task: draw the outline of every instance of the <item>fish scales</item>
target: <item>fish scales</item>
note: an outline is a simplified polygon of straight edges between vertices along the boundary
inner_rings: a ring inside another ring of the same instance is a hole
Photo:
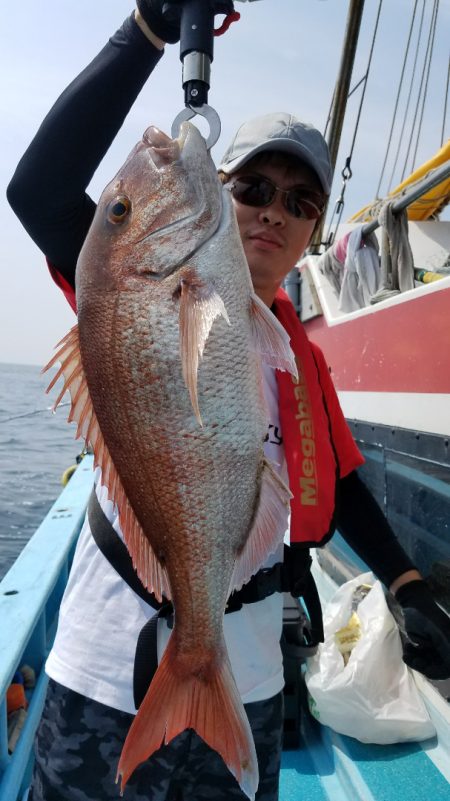
[[[57,355],[69,364],[64,373],[72,396],[72,417],[78,421],[80,433],[90,438],[109,496],[116,502],[125,541],[142,582],[158,596],[171,596],[175,612],[174,629],[160,665],[129,732],[118,768],[123,786],[136,766],[185,728],[193,727],[222,757],[246,794],[252,799],[258,783],[257,760],[249,725],[232,675],[223,635],[223,614],[229,592],[251,576],[280,541],[290,494],[265,461],[262,448],[268,422],[262,392],[261,358],[292,371],[292,354],[277,322],[254,294],[229,194],[220,184],[201,135],[187,122],[178,140],[171,140],[155,128],[148,129],[120,172],[104,191],[77,265],[78,330],[69,334]]]

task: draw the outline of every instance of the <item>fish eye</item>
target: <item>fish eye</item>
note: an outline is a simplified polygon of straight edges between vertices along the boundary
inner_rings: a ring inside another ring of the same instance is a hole
[[[123,222],[128,215],[131,209],[131,203],[128,197],[124,196],[119,196],[113,201],[111,203],[108,209],[108,217],[109,221],[115,224]]]

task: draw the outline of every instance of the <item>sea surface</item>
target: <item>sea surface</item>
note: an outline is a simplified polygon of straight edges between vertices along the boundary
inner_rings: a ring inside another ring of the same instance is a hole
[[[0,363],[0,579],[3,577],[34,532],[61,491],[61,478],[65,469],[76,462],[76,457],[82,449],[82,442],[75,440],[75,425],[66,423],[69,409],[68,394],[54,414],[51,410],[52,401],[56,400],[58,392],[54,389],[49,396],[44,393],[52,374],[40,375],[40,366],[29,366]]]

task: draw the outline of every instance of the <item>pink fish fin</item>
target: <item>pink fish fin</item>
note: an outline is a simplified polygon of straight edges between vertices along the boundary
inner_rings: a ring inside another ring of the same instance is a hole
[[[286,529],[287,512],[289,511],[292,494],[289,489],[268,461],[264,460],[259,503],[250,533],[242,550],[237,557],[231,580],[229,594],[234,590],[239,590],[261,567],[282,542]]]
[[[74,326],[62,340],[57,345],[57,352],[47,365],[43,368],[42,372],[46,371],[58,361],[61,365],[47,388],[47,393],[51,390],[59,378],[63,376],[63,386],[53,406],[55,410],[64,395],[68,390],[71,398],[71,406],[67,422],[77,422],[76,440],[81,437],[85,440],[86,444],[91,446],[94,452],[94,461],[95,467],[100,466],[102,470],[102,479],[105,486],[109,486],[109,478],[114,470],[108,451],[104,442],[91,400],[81,360],[78,331],[78,326]]]
[[[289,372],[297,379],[298,375],[295,357],[290,345],[290,339],[284,328],[275,316],[256,294],[251,295],[251,313],[253,333],[253,338],[256,350],[267,364],[277,369]]]
[[[84,379],[84,374],[81,362],[79,347],[78,327],[76,324],[55,347],[58,349],[50,361],[42,368],[41,372],[44,373],[52,367],[59,361],[60,366],[46,390],[47,394],[62,375],[64,380],[62,389],[53,405],[52,410],[55,411],[66,391],[69,390],[71,396],[72,404],[77,396]]]
[[[137,766],[149,758],[157,750],[185,730],[191,728],[214,750],[218,752],[244,792],[250,799],[254,798],[259,779],[256,753],[252,734],[244,708],[233,677],[224,644],[222,652],[202,664],[201,654],[183,656],[178,650],[175,628],[150,686],[127,735],[118,766],[117,780],[121,777],[121,790]]]
[[[120,496],[118,504],[120,525],[124,536],[124,541],[131,556],[133,565],[144,587],[155,595],[156,599],[161,602],[164,596],[168,601],[172,598],[167,572],[157,558],[126,496],[117,474],[117,485]],[[114,494],[117,496],[117,489]]]
[[[192,406],[198,422],[202,425],[198,402],[197,383],[198,367],[203,355],[204,348],[214,321],[220,314],[230,324],[224,303],[212,285],[204,282],[192,271],[181,279],[180,314],[180,351],[183,376],[190,395]]]
[[[101,482],[107,489],[108,497],[118,508],[120,522],[126,545],[131,554],[134,566],[144,586],[160,600],[163,594],[167,599],[171,597],[167,574],[152,550],[130,505],[119,476],[114,465],[102,433],[94,410],[81,360],[78,332],[78,326],[74,326],[64,338],[57,345],[58,350],[49,363],[43,368],[43,373],[58,361],[62,364],[45,391],[50,391],[61,376],[63,377],[63,387],[53,407],[55,409],[67,390],[71,397],[71,407],[68,418],[68,422],[76,421],[77,425],[76,438],[83,437],[87,446],[91,446],[94,454],[94,467],[100,467],[102,472]]]

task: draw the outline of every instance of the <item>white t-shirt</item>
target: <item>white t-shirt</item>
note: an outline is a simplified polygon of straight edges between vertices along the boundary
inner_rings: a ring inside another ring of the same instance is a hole
[[[78,542],[70,575],[61,605],[56,639],[46,664],[46,671],[49,676],[66,687],[108,706],[135,714],[132,688],[134,657],[139,632],[155,611],[135,594],[121,578],[95,544],[86,518]],[[279,692],[284,685],[281,645],[283,595],[276,593],[261,601],[243,606],[241,610],[224,616],[224,633],[235,680],[244,703],[267,699]],[[274,369],[264,366],[264,387],[270,423],[264,449],[267,456],[287,481],[287,472],[278,411],[278,391]],[[97,493],[102,509],[121,537],[118,518],[112,503],[106,499],[106,491],[97,481]],[[171,633],[164,619],[158,622],[158,654],[159,660]],[[268,567],[283,559],[283,542],[278,549],[264,565]]]

